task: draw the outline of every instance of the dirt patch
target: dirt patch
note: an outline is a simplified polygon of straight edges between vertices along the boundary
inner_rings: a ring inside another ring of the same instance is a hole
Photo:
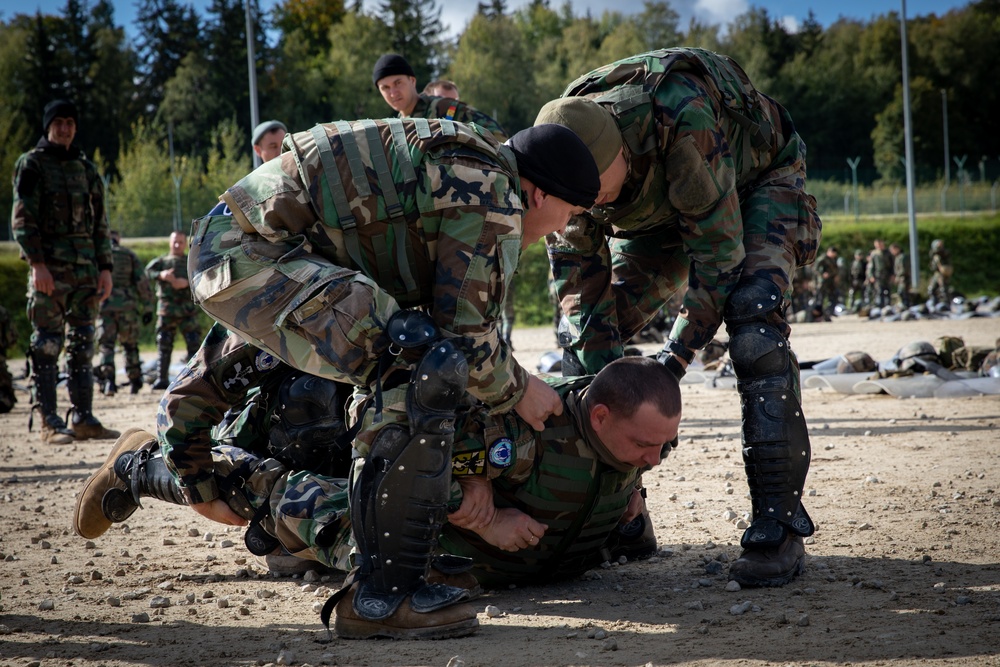
[[[685,412],[679,449],[647,476],[649,502],[662,552],[648,561],[610,566],[561,585],[492,591],[477,601],[481,630],[471,638],[430,642],[324,640],[317,611],[340,579],[271,578],[243,548],[241,533],[213,524],[185,508],[154,501],[101,538],[90,543],[73,535],[69,527],[76,490],[110,450],[110,441],[44,448],[27,430],[27,395],[0,424],[0,666],[67,665],[82,667],[137,665],[485,665],[807,665],[999,665],[997,633],[1000,629],[1000,397],[901,400],[885,396],[847,396],[817,389],[803,390],[813,454],[805,501],[819,528],[810,546],[806,573],[783,589],[726,591],[726,563],[738,555],[738,522],[749,506],[740,453],[739,406],[735,390],[684,385]],[[1000,333],[1000,320],[930,321],[879,323],[851,320],[796,326],[791,342],[802,360],[817,360],[858,349],[884,360],[907,342],[958,334],[970,344],[991,345]],[[96,399],[95,411],[108,426],[154,428],[157,394]],[[515,330],[516,355],[530,368],[554,340],[550,329]]]

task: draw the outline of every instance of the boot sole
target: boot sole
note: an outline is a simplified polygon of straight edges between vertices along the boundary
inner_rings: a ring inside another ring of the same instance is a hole
[[[110,527],[112,523],[109,519],[106,526],[103,530],[95,534],[84,534],[80,529],[80,522],[83,500],[91,486],[98,481],[98,478],[110,471],[110,475],[114,475],[113,468],[115,461],[121,453],[137,449],[131,441],[136,433],[141,433],[149,437],[153,437],[149,433],[137,428],[130,428],[120,436],[115,446],[108,456],[104,464],[86,480],[83,487],[77,496],[74,509],[73,522],[73,529],[75,534],[86,539],[95,539],[105,533]]]
[[[805,559],[804,555],[798,558],[790,570],[773,577],[765,578],[753,576],[748,573],[730,572],[729,580],[738,582],[741,586],[752,587],[778,587],[783,586],[789,583],[797,576],[803,573],[805,568],[804,564]]]
[[[450,624],[424,628],[396,628],[383,625],[376,621],[369,621],[358,618],[344,619],[338,616],[333,626],[339,638],[346,639],[368,639],[380,637],[392,639],[443,639],[464,637],[475,633],[480,626],[477,618],[468,619]]]

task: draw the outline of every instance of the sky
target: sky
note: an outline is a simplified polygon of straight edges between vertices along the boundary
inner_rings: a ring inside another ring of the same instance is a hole
[[[772,17],[780,20],[791,31],[795,31],[811,10],[821,25],[826,27],[843,17],[864,21],[868,21],[877,16],[900,11],[903,0],[670,0],[670,4],[680,16],[680,25],[683,29],[693,17],[705,23],[725,25],[734,17],[745,12],[752,6],[765,8]],[[442,11],[442,22],[452,35],[460,33],[475,11],[476,0],[438,0]],[[642,10],[643,0],[571,0],[574,13],[580,15],[588,11],[596,18],[608,9],[627,14],[637,13]],[[0,19],[9,19],[13,14],[29,12],[58,13],[65,5],[65,0],[0,0]],[[909,18],[931,14],[942,15],[952,9],[970,4],[968,0],[909,0],[906,4],[906,13]],[[129,34],[135,14],[135,0],[113,0],[116,22],[125,26]],[[513,10],[527,4],[528,0],[507,0],[508,10]],[[278,4],[279,0],[260,0],[261,9],[266,11]],[[193,0],[194,7],[202,14],[209,0]],[[562,5],[564,0],[550,0],[550,6],[558,10]],[[379,0],[365,0],[365,7],[375,7]]]

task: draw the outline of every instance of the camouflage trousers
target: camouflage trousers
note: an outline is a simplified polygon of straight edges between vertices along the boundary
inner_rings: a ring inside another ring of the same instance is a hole
[[[202,336],[196,315],[197,310],[194,304],[189,304],[185,307],[178,309],[172,305],[169,313],[165,314],[161,312],[157,317],[156,330],[157,342],[163,342],[162,347],[167,347],[166,342],[172,350],[175,334],[179,329],[184,340],[189,358],[193,357],[200,345]]]
[[[125,360],[124,367],[129,380],[138,380],[141,376],[141,367],[138,346],[140,327],[140,319],[138,311],[134,309],[120,311],[102,312],[98,320],[97,333],[101,362],[100,372],[107,379],[113,379],[115,372],[115,349],[116,341],[120,341]]]
[[[99,313],[99,302],[97,288],[97,267],[93,264],[79,264],[47,263],[47,267],[53,278],[55,287],[52,294],[47,295],[37,291],[29,279],[27,314],[32,324],[31,348],[36,349],[39,344],[52,345],[52,341],[58,341],[58,348],[50,355],[51,350],[46,350],[46,356],[57,357],[61,349],[66,326],[73,330],[85,330],[89,327],[93,327]],[[81,331],[81,336],[92,338],[94,332],[90,331],[89,336]]]
[[[299,235],[283,241],[269,241],[256,234],[245,234],[232,216],[210,216],[200,220],[193,236],[188,265],[194,299],[212,317],[256,346],[265,349],[295,368],[318,376],[367,387],[389,342],[384,330],[386,322],[400,308],[396,300],[369,278],[359,272],[338,266],[308,250],[306,240]]]
[[[226,445],[217,445],[212,449],[217,478],[225,478],[232,474],[243,482],[238,489],[255,510],[265,503],[269,503],[269,510],[261,522],[262,527],[279,541],[288,552],[297,557],[322,563],[329,567],[346,572],[351,569],[350,558],[353,548],[348,500],[348,480],[315,475],[307,471],[291,471],[274,458],[261,458],[245,450]]]
[[[936,303],[949,303],[951,298],[950,279],[945,277],[939,272],[934,271],[932,274],[927,287],[928,295],[931,300]]]

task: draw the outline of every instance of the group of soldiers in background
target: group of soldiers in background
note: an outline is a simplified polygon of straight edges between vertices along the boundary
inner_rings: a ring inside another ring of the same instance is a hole
[[[832,316],[842,313],[866,314],[894,309],[905,310],[916,304],[920,297],[910,289],[911,276],[908,256],[897,242],[887,245],[883,239],[875,239],[871,251],[866,255],[862,249],[855,249],[851,263],[841,256],[837,246],[831,245],[812,267],[798,267],[793,282],[793,297],[789,305],[789,318],[799,322],[830,321]],[[951,285],[953,269],[949,253],[942,239],[934,239],[930,249],[930,273],[927,306],[933,311],[949,305],[953,295]]]

